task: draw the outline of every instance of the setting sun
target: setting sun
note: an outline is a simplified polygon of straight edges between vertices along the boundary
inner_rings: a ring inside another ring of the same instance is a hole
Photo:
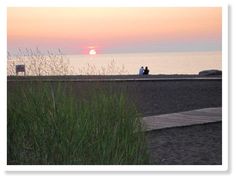
[[[96,53],[97,52],[93,49],[92,48],[89,52],[90,55],[95,55]]]

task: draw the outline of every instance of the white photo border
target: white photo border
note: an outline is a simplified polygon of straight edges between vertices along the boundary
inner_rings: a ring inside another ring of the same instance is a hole
[[[3,165],[6,171],[228,171],[228,139],[229,133],[228,120],[228,48],[228,5],[220,3],[214,4],[208,1],[204,3],[199,1],[201,3],[188,3],[188,1],[184,2],[185,3],[172,4],[168,1],[160,3],[159,1],[143,2],[138,1],[132,2],[132,0],[108,2],[100,1],[91,2],[91,0],[86,0],[86,2],[66,1],[60,1],[58,2],[46,0],[36,1],[29,0],[17,1],[10,0],[8,1],[2,1],[0,8],[1,21],[3,25],[0,32],[1,36],[1,46],[0,50],[1,64],[2,68],[0,78],[2,87],[1,94],[6,96],[1,96],[3,100],[3,110],[2,125],[0,125],[1,135],[4,139],[2,145],[0,153],[1,155],[1,161],[5,161]],[[7,79],[6,78],[7,48],[7,8],[10,7],[75,7],[73,6],[88,7],[162,7],[222,7],[222,69],[223,73],[222,78],[222,165],[7,165],[7,148],[6,144],[7,136],[6,125],[7,127],[6,98],[7,89],[6,84]]]

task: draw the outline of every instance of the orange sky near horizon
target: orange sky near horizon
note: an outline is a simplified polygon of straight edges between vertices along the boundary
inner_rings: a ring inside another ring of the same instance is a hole
[[[46,46],[49,48],[59,48],[68,44],[68,51],[72,51],[81,50],[82,46],[97,46],[105,49],[113,46],[115,47],[123,44],[136,45],[136,43],[143,43],[145,44],[158,42],[172,42],[176,43],[186,41],[186,43],[193,44],[199,40],[203,41],[198,45],[204,44],[204,40],[211,42],[208,44],[214,44],[214,41],[221,43],[221,29],[222,25],[221,12],[221,8],[195,8],[197,7],[189,8],[131,8],[44,8],[16,8],[12,7],[8,8],[7,19],[8,48],[13,49],[25,42],[24,46]],[[145,48],[149,48],[147,44]]]

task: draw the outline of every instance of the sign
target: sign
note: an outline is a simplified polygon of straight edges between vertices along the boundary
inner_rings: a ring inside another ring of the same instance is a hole
[[[21,65],[23,64],[19,65],[16,65],[16,74],[18,75],[19,72],[24,72],[25,75],[25,65]]]

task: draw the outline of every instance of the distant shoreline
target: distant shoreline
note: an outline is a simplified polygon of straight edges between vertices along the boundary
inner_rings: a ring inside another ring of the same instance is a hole
[[[222,80],[222,76],[220,75],[207,76],[193,75],[183,74],[179,74],[167,75],[161,74],[159,75],[141,75],[143,76],[137,75],[76,75],[56,76],[9,76],[7,77],[7,81],[76,81],[80,82],[87,81],[85,82],[102,81],[111,81],[109,82],[116,81],[170,81],[177,80],[175,81],[198,80]]]

